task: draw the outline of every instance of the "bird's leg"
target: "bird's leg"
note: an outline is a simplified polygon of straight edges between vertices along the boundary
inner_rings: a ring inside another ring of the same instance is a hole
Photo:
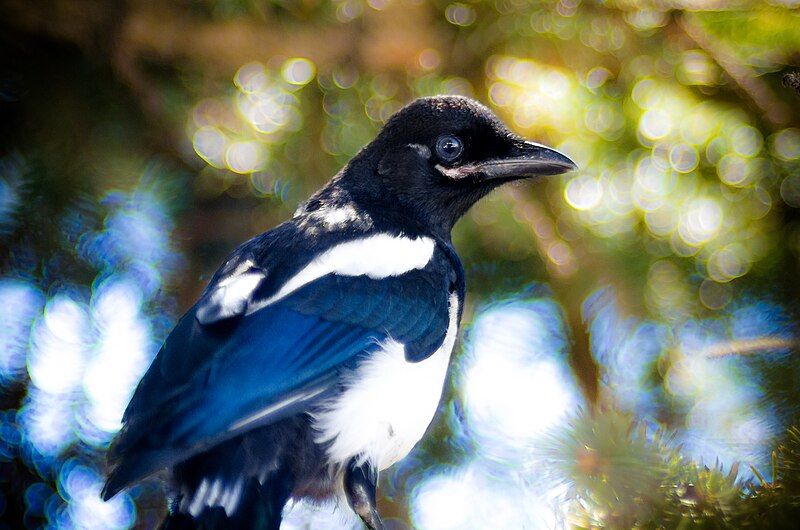
[[[344,472],[344,489],[350,506],[370,530],[384,530],[384,526],[378,514],[376,502],[376,491],[378,476],[377,469],[367,461],[359,465],[355,459],[351,459]]]

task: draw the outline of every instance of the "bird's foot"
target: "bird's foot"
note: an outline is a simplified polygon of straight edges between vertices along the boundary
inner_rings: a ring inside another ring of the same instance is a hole
[[[376,499],[376,489],[378,477],[377,469],[368,462],[358,465],[355,459],[351,459],[346,468],[344,475],[344,487],[348,502],[353,510],[370,530],[385,530],[377,510]]]

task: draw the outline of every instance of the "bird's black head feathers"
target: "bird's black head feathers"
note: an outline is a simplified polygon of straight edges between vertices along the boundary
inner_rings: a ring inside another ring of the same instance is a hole
[[[333,182],[333,186],[344,189],[364,207],[382,210],[372,216],[393,215],[413,220],[421,226],[447,238],[454,224],[474,203],[501,184],[521,178],[562,173],[575,168],[574,162],[556,151],[525,140],[512,132],[486,107],[468,98],[457,96],[437,96],[414,101],[391,117],[375,140],[363,149]]]

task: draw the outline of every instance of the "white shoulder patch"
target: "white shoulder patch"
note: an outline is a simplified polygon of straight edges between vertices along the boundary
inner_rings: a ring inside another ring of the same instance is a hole
[[[250,300],[252,292],[256,289],[265,276],[264,272],[254,268],[253,261],[247,260],[241,264],[231,273],[220,281],[204,302],[197,308],[196,317],[201,324],[209,324],[235,315],[244,313]]]
[[[365,275],[373,279],[379,279],[403,274],[412,270],[424,268],[432,258],[435,247],[434,239],[427,237],[412,238],[382,233],[345,242],[329,249],[318,256],[287,281],[275,295],[248,308],[248,314],[280,300],[300,288],[330,273],[346,276],[360,276]]]

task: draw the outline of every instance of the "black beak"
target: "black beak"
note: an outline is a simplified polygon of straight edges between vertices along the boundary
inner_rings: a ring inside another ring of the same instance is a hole
[[[482,162],[471,168],[473,172],[481,175],[482,180],[511,179],[555,175],[575,170],[577,166],[570,158],[555,150],[533,142],[519,142],[507,157]]]

